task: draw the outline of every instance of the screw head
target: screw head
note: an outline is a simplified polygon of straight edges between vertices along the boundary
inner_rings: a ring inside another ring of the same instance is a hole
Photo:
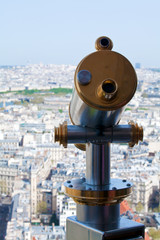
[[[85,179],[87,178],[83,177],[80,179],[84,182],[87,180]]]
[[[82,70],[78,72],[77,76],[78,82],[82,85],[86,85],[91,81],[91,77],[92,77],[90,72],[87,70]]]
[[[130,187],[131,187],[131,184],[128,183],[127,186]]]

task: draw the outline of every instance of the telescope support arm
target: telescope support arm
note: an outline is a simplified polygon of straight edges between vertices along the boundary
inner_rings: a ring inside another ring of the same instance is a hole
[[[66,120],[64,123],[59,125],[59,128],[55,127],[55,142],[59,142],[61,144],[65,147],[67,147],[67,144],[88,143],[98,144],[111,143],[129,143],[129,146],[133,147],[134,145],[138,143],[139,139],[141,142],[143,138],[143,128],[132,122],[127,125],[117,125],[110,127],[100,129],[84,127],[80,126],[72,125],[67,125],[67,124]]]

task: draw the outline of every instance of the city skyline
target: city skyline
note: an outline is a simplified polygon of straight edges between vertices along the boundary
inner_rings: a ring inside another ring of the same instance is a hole
[[[68,144],[67,148],[60,147],[58,143],[54,143],[54,127],[58,127],[65,119],[70,124],[68,108],[71,96],[71,88],[73,84],[73,78],[75,67],[67,65],[31,65],[19,67],[1,67],[0,70],[1,79],[0,83],[1,93],[1,100],[0,113],[1,117],[0,132],[0,153],[1,157],[0,166],[0,191],[2,198],[2,203],[6,201],[10,204],[12,199],[11,214],[9,212],[10,205],[5,211],[3,205],[0,209],[1,214],[6,221],[3,225],[3,230],[0,235],[6,235],[6,240],[18,238],[28,240],[42,236],[45,239],[61,233],[61,240],[65,237],[64,229],[66,225],[66,217],[75,215],[76,206],[72,199],[67,198],[64,194],[64,189],[63,182],[69,181],[73,178],[84,178],[86,170],[86,156],[85,152],[79,150],[73,145]],[[137,90],[134,97],[127,106],[122,117],[120,124],[125,125],[131,120],[144,128],[144,141],[132,148],[127,144],[112,144],[111,153],[111,178],[126,179],[133,183],[133,193],[127,200],[132,209],[125,209],[124,215],[128,218],[132,217],[138,221],[142,221],[146,227],[146,231],[150,232],[150,227],[160,227],[159,216],[159,187],[160,177],[159,173],[160,155],[159,151],[160,141],[159,137],[160,129],[160,90],[159,86],[160,72],[141,68],[142,69],[135,69],[139,80]],[[58,226],[51,225],[54,216],[58,222]]]
[[[0,16],[1,26],[0,53],[1,51],[0,65],[25,65],[29,63],[34,64],[41,62],[45,64],[66,64],[77,65],[82,58],[91,52],[95,51],[94,44],[96,39],[100,36],[105,35],[111,38],[114,44],[113,51],[116,51],[127,57],[133,65],[139,61],[143,67],[160,67],[159,61],[160,49],[159,43],[160,39],[160,35],[157,30],[160,19],[159,12],[160,2],[157,0],[151,1],[130,1],[124,0],[120,2],[116,0],[109,2],[103,0],[99,3],[96,1],[89,1],[74,2],[73,0],[65,1],[36,1],[38,0],[23,2],[17,0],[13,2],[8,0],[1,3],[1,12]]]

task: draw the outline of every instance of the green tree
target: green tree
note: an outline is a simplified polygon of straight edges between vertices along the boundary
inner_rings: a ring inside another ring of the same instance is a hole
[[[142,96],[144,98],[148,98],[148,95],[145,93],[143,93]]]
[[[157,230],[153,228],[149,230],[149,235],[153,238],[151,239],[158,240],[160,239],[160,230]]]
[[[37,213],[41,214],[42,213],[46,213],[47,209],[47,203],[44,201],[40,201],[37,205]]]
[[[6,194],[7,192],[7,186],[6,181],[2,180],[0,182],[0,189],[1,193],[2,193]]]
[[[129,108],[126,108],[125,111],[131,111],[133,109]]]
[[[59,226],[59,219],[57,217],[55,211],[52,215],[52,217],[51,217],[49,225],[52,225],[53,222],[55,225],[55,226]]]
[[[45,102],[44,101],[43,97],[35,96],[31,101],[31,103],[38,104]]]
[[[154,210],[160,208],[160,203],[159,205],[160,201],[160,189],[154,189],[152,194],[150,195],[148,207],[154,212],[154,211],[157,212],[157,210]]]
[[[142,212],[143,208],[143,206],[141,202],[138,202],[137,206],[136,204],[136,211],[138,212]]]
[[[160,204],[157,208],[153,208],[152,211],[155,212],[160,212]]]

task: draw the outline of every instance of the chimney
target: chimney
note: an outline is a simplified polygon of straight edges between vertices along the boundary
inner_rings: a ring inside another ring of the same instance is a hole
[[[52,222],[52,228],[54,232],[54,230],[55,224],[53,223]]]

